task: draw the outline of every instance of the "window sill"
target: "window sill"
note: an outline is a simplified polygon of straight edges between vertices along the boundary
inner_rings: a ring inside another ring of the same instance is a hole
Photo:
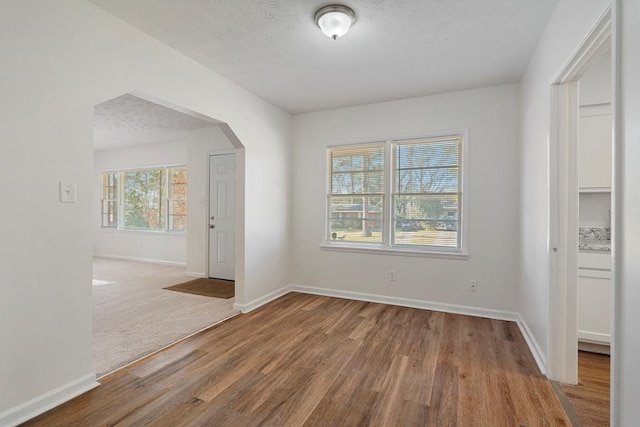
[[[104,233],[125,234],[151,235],[156,236],[162,236],[185,237],[186,235],[186,231],[165,231],[143,230],[130,230],[126,229],[104,228],[100,227],[99,231]]]
[[[419,257],[453,259],[464,260],[469,259],[470,255],[466,252],[416,250],[393,248],[367,246],[324,243],[320,245],[321,250],[326,251],[348,252],[357,253],[388,255],[396,256]]]

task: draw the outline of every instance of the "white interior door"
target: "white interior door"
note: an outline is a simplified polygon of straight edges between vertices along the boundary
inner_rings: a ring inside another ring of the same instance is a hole
[[[235,280],[235,261],[234,257],[235,229],[235,154],[226,154],[224,155],[214,155],[210,156],[209,180],[210,178],[209,211],[209,277],[230,280]]]

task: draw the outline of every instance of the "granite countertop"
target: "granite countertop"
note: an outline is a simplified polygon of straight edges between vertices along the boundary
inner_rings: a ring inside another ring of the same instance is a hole
[[[579,250],[584,251],[611,252],[611,228],[581,227],[579,229]]]

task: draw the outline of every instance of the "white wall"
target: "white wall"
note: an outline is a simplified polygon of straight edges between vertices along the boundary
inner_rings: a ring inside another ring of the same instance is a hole
[[[515,311],[518,270],[518,141],[518,85],[501,86],[306,114],[294,116],[292,236],[292,284],[340,290],[502,310]],[[374,140],[390,137],[417,136],[425,133],[468,128],[470,136],[469,185],[469,259],[465,260],[322,251],[320,247],[324,232],[326,197],[326,143]],[[467,289],[470,278],[479,281],[480,292],[471,293]],[[389,282],[386,277],[389,270],[396,270],[397,281]]]
[[[0,5],[0,55],[3,64],[0,68],[0,140],[0,189],[4,205],[13,208],[0,210],[0,222],[5,225],[0,245],[2,295],[0,302],[0,416],[26,402],[37,410],[40,396],[57,388],[63,398],[68,384],[91,375],[91,264],[93,234],[93,180],[92,117],[95,104],[134,90],[228,123],[246,148],[246,195],[244,292],[237,297],[253,300],[288,283],[289,229],[289,161],[291,116],[98,8],[82,0],[33,1],[5,0]],[[58,203],[58,182],[62,180],[78,183],[78,202],[71,205]]]
[[[611,219],[607,217],[607,211],[611,209],[611,193],[581,193],[579,196],[579,227],[588,227],[611,228]]]
[[[161,233],[123,230],[101,229],[100,200],[101,195],[100,178],[102,172],[108,171],[169,165],[187,164],[187,140],[169,143],[154,144],[107,150],[96,151],[94,155],[94,186],[93,191],[94,207],[94,254],[100,256],[111,256],[146,260],[186,265],[186,233]]]
[[[520,254],[521,276],[519,280],[519,310],[543,352],[547,355],[549,348],[549,308],[550,289],[548,237],[549,194],[548,185],[549,168],[548,155],[548,140],[550,128],[550,85],[601,15],[608,4],[608,0],[560,0],[529,64],[521,82],[520,135],[521,146],[520,225],[521,250]]]
[[[579,102],[581,106],[603,104],[611,103],[612,96],[611,83],[611,54],[609,53],[602,56],[598,61],[591,65],[585,74],[579,79]]]
[[[638,22],[640,15],[640,0],[619,0],[617,16],[619,26],[617,35],[620,49],[616,59],[619,70],[616,96],[619,115],[617,125],[618,146],[616,152],[618,169],[615,174],[615,190],[614,201],[616,212],[614,227],[614,273],[617,281],[618,295],[616,310],[616,321],[618,325],[615,331],[614,343],[614,372],[618,385],[614,392],[614,426],[630,426],[638,424],[640,389],[640,336],[637,329],[640,324],[640,261],[640,169],[637,164],[640,157],[640,81],[640,26]]]

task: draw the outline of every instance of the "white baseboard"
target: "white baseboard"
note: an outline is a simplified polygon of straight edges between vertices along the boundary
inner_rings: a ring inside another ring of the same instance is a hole
[[[208,276],[204,273],[198,272],[191,272],[187,271],[185,274],[189,277],[200,278],[205,278]]]
[[[547,363],[546,358],[535,338],[535,337],[522,317],[518,314],[517,324],[538,366],[542,374],[547,375]]]
[[[494,319],[500,320],[517,321],[518,313],[512,312],[466,306],[434,302],[428,301],[387,296],[323,288],[297,285],[289,285],[290,291],[310,294],[327,296],[371,302],[437,311]]]
[[[132,261],[149,263],[156,264],[176,266],[186,267],[186,263],[177,262],[144,258],[124,256],[117,255],[107,254],[94,253],[94,257],[104,258],[111,259]]]
[[[63,403],[100,385],[96,380],[95,374],[90,374],[66,384],[15,407],[8,410],[0,414],[0,426],[9,427],[16,426],[45,412]]]
[[[278,298],[285,295],[290,292],[290,286],[285,286],[264,296],[254,300],[246,304],[233,303],[233,309],[239,310],[243,313],[247,313],[256,309],[261,306]]]
[[[578,330],[578,339],[598,344],[610,345],[611,339],[611,335],[607,334]]]
[[[606,344],[601,344],[582,341],[578,341],[578,350],[583,351],[607,355],[611,355],[611,350],[610,345]]]

